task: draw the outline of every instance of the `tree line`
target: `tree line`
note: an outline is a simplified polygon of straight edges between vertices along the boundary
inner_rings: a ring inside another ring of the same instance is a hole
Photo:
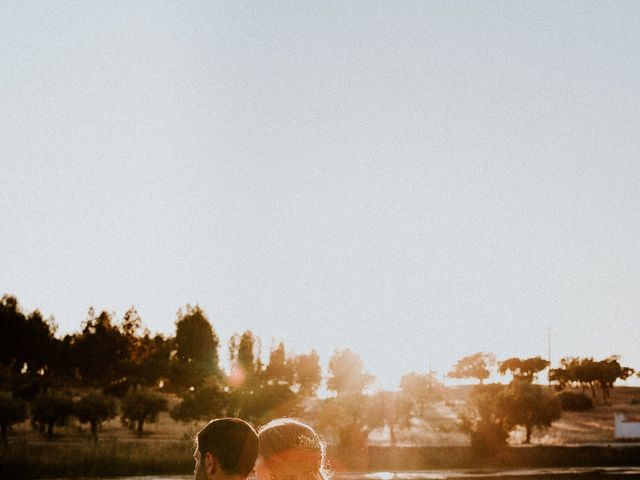
[[[360,357],[349,349],[337,350],[330,359],[327,375],[323,376],[318,354],[314,351],[305,354],[289,355],[283,342],[271,346],[267,363],[262,362],[262,342],[250,331],[236,334],[228,341],[229,371],[223,371],[219,364],[220,341],[205,312],[198,306],[187,306],[177,313],[175,335],[169,336],[149,332],[134,308],[130,308],[119,322],[106,310],[97,314],[91,307],[79,332],[57,337],[55,320],[44,318],[40,311],[23,312],[16,298],[5,294],[0,301],[0,422],[4,442],[11,424],[27,419],[49,439],[54,439],[54,426],[63,424],[71,415],[90,425],[91,437],[96,441],[101,422],[119,416],[125,425],[142,437],[145,424],[156,420],[159,413],[169,409],[164,392],[176,394],[181,401],[168,413],[174,420],[187,422],[205,420],[222,415],[240,417],[257,424],[279,415],[295,415],[308,418],[329,438],[344,448],[357,449],[364,447],[372,430],[387,426],[394,444],[397,430],[409,426],[411,419],[425,415],[425,409],[443,399],[444,386],[433,373],[409,372],[402,377],[399,391],[366,393],[375,377],[366,371]],[[576,399],[557,395],[534,383],[537,375],[549,366],[549,362],[539,357],[526,359],[512,358],[497,363],[493,354],[479,352],[459,360],[448,374],[450,378],[475,378],[479,384],[459,414],[459,426],[478,447],[504,444],[510,431],[519,426],[525,427],[527,443],[534,428],[546,426],[559,417],[562,407],[571,408]],[[605,403],[615,380],[628,378],[635,371],[621,365],[617,356],[601,360],[568,358],[549,373],[557,389],[576,386],[595,395],[599,389]],[[498,374],[513,376],[509,385],[483,385],[496,365]],[[333,397],[318,400],[316,393],[324,378]]]

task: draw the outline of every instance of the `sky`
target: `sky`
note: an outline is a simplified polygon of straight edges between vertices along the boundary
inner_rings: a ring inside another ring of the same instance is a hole
[[[325,368],[334,349],[352,348],[377,378],[374,388],[394,388],[408,371],[446,373],[458,358],[481,350],[499,357],[547,355],[549,331],[554,365],[563,356],[622,356],[623,364],[640,367],[640,2],[421,2],[160,2],[0,2],[0,292],[16,295],[24,308],[54,316],[61,335],[78,330],[90,306],[115,312],[118,319],[134,304],[151,331],[174,333],[177,310],[188,303],[202,306],[222,341],[221,358],[231,334],[249,329],[262,338],[266,355],[273,338],[297,354],[317,349]]]

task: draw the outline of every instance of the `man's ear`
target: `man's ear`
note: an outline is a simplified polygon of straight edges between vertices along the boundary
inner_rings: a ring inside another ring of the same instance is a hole
[[[218,468],[217,461],[216,459],[211,453],[207,452],[205,458],[205,466],[206,472],[210,474],[214,474]]]

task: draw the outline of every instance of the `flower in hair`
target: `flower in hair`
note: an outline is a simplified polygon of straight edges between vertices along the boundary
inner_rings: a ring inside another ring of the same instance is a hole
[[[321,450],[320,441],[316,438],[311,438],[308,436],[300,434],[297,438],[296,444],[300,446],[308,449],[315,450]]]

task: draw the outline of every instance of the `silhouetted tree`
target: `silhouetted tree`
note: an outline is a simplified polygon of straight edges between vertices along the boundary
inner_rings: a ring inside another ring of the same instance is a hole
[[[592,397],[596,399],[596,390],[599,386],[602,392],[603,402],[608,403],[610,395],[610,390],[613,386],[616,380],[625,380],[633,374],[634,370],[629,367],[623,367],[619,362],[619,356],[612,356],[600,361],[596,361],[591,358],[568,357],[561,360],[561,367],[550,370],[550,379],[556,383],[558,389],[563,389],[568,385],[581,386],[584,392],[588,387],[591,391]]]
[[[610,397],[610,391],[614,386],[614,384],[618,379],[625,380],[634,374],[634,370],[630,367],[624,367],[619,362],[619,356],[610,356],[603,360],[596,363],[596,371],[595,376],[602,393],[604,403],[608,404]]]
[[[203,420],[207,420],[212,418],[221,417],[226,415],[229,401],[228,395],[219,384],[217,379],[211,377],[206,383],[193,392],[187,393],[179,404],[171,410],[170,415],[174,420],[185,422]]]
[[[457,362],[452,371],[448,373],[448,377],[461,379],[464,378],[473,378],[478,379],[481,385],[490,376],[490,372],[489,368],[495,363],[495,358],[493,354],[479,352],[472,355],[464,357]]]
[[[188,304],[184,313],[180,309],[176,323],[176,334],[175,341],[176,351],[171,363],[171,370],[170,379],[172,384],[180,390],[187,390],[191,387],[197,388],[211,375],[217,376],[221,375],[218,362],[218,351],[219,341],[204,311],[198,306],[192,307]]]
[[[72,341],[72,353],[74,362],[83,384],[90,386],[105,386],[127,377],[130,370],[128,362],[130,356],[128,340],[118,327],[112,321],[112,316],[104,310],[96,317],[93,308],[90,308],[81,334],[75,335]]]
[[[8,440],[8,432],[13,424],[24,421],[26,418],[26,405],[23,400],[14,398],[11,393],[2,391],[0,391],[0,437],[3,445],[6,445]]]
[[[45,320],[37,309],[27,316],[22,312],[16,298],[5,294],[0,300],[0,365],[4,366],[14,375],[44,376],[48,374],[55,360],[59,341],[55,337],[56,325],[52,318]]]
[[[143,426],[145,422],[154,423],[157,419],[159,413],[168,410],[167,401],[163,396],[147,390],[139,390],[131,392],[124,397],[121,407],[123,420],[131,425],[137,424],[137,436],[140,438],[143,434]]]
[[[262,382],[249,388],[238,388],[230,391],[229,402],[229,415],[236,416],[252,423],[259,424],[264,423],[272,418],[286,416],[299,416],[302,410],[299,402],[299,398],[288,385],[271,384]]]
[[[46,427],[46,432],[47,440],[51,441],[54,437],[54,425],[64,425],[67,419],[73,412],[73,402],[71,396],[63,391],[50,391],[37,395],[31,409],[31,414],[32,420],[36,426]]]
[[[91,434],[93,441],[97,443],[98,437],[98,429],[102,422],[114,418],[117,413],[117,406],[116,401],[113,397],[100,393],[90,393],[81,398],[75,405],[75,412],[80,422],[90,424]]]
[[[498,373],[501,375],[505,375],[508,371],[512,374],[514,379],[525,381],[531,383],[535,380],[538,373],[549,366],[549,361],[545,360],[538,356],[524,359],[513,357],[499,363],[498,368]]]

